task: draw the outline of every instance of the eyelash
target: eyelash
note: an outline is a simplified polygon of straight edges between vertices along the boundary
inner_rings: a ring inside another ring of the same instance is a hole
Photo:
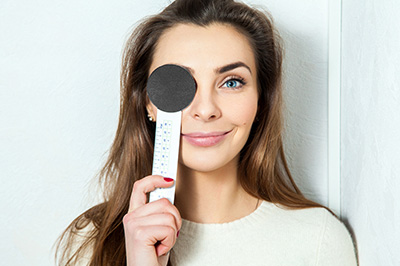
[[[234,88],[227,88],[229,89],[236,90],[241,89],[245,84],[246,86],[246,82],[243,78],[236,76],[230,76],[232,77],[228,77],[226,81],[222,84],[224,85],[228,82],[231,81],[235,81],[240,83],[240,85]]]

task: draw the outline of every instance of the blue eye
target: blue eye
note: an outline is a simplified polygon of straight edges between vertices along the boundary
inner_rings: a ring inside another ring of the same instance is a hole
[[[239,78],[232,78],[228,80],[227,80],[222,87],[225,87],[231,89],[238,89],[242,87],[242,86],[246,84],[243,79]]]
[[[226,82],[227,87],[230,88],[234,88],[238,86],[238,82],[235,80],[230,80]]]

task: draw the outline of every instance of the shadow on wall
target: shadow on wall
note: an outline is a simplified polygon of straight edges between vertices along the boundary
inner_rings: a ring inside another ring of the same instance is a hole
[[[326,206],[328,194],[327,187],[328,180],[327,171],[327,149],[328,135],[327,128],[328,106],[328,79],[327,42],[319,41],[323,36],[303,36],[298,32],[294,32],[277,24],[278,29],[282,37],[284,49],[283,80],[284,114],[285,125],[284,142],[287,159],[294,179],[305,196]]]
[[[357,263],[359,263],[359,255],[358,250],[357,239],[353,229],[348,220],[346,217],[343,217],[341,220],[349,231],[353,241],[355,250],[356,252],[357,259]]]

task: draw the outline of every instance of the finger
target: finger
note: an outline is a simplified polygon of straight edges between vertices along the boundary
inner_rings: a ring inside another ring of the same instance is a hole
[[[148,216],[141,217],[137,217],[130,219],[125,219],[123,220],[124,224],[124,228],[128,228],[128,231],[135,231],[135,228],[139,228],[149,226],[168,226],[174,228],[176,235],[180,229],[177,224],[177,222],[175,216],[170,213],[158,213],[156,214],[152,214]]]
[[[158,257],[162,256],[166,254],[171,250],[174,245],[176,241],[177,236],[176,236],[175,232],[171,231],[170,227],[164,227],[165,232],[162,233],[166,233],[166,237],[157,241],[156,246],[155,244],[156,253]]]
[[[172,186],[174,182],[173,181],[172,179],[165,178],[161,176],[157,175],[151,175],[135,182],[131,196],[130,203],[129,211],[132,211],[146,204],[147,198],[146,192],[147,193],[148,193],[155,190],[157,187],[164,188]]]
[[[172,248],[176,241],[176,235],[174,227],[160,225],[158,226],[144,226],[139,228],[140,235],[139,238],[144,240],[144,243],[148,246],[156,249],[157,256],[161,256],[165,254]]]
[[[138,219],[142,217],[145,217],[156,214],[168,214],[173,216],[175,222],[176,228],[180,229],[182,225],[182,219],[180,214],[177,208],[167,199],[163,198],[147,204],[136,209],[132,212],[127,214],[127,215],[133,217],[130,219]]]

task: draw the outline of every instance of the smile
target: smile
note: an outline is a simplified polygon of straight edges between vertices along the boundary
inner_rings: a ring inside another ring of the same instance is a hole
[[[195,146],[204,147],[208,147],[213,146],[219,143],[226,138],[229,133],[233,131],[231,130],[227,131],[215,132],[202,133],[204,132],[198,132],[185,134],[181,134],[181,135],[186,141]]]

